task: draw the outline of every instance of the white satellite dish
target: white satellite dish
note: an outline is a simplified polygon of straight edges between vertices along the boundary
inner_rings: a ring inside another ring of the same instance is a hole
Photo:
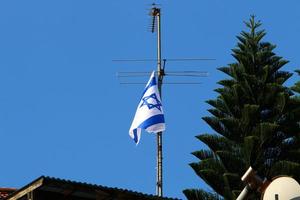
[[[264,192],[263,196],[263,200],[300,200],[300,186],[296,180],[290,177],[279,177],[275,179],[274,179],[266,189]]]

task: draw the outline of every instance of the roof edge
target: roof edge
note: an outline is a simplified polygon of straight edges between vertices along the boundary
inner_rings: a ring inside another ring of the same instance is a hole
[[[45,177],[43,176],[41,176],[30,183],[19,189],[12,193],[7,197],[6,196],[5,200],[15,200],[23,196],[27,193],[34,190],[35,189],[41,186],[43,183]]]
[[[7,200],[16,200],[21,197],[30,192],[40,187],[53,181],[55,182],[62,183],[67,183],[74,184],[87,187],[91,187],[95,189],[110,190],[118,190],[118,191],[133,195],[142,195],[151,199],[164,200],[179,200],[178,198],[162,197],[158,197],[154,195],[150,194],[146,194],[144,193],[126,189],[114,187],[109,187],[101,185],[95,184],[86,183],[82,182],[74,181],[63,179],[46,176],[40,176],[40,177],[31,182],[23,187],[10,194],[4,199]]]

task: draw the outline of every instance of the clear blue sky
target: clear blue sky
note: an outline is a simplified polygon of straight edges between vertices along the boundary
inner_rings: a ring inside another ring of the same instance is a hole
[[[151,71],[156,68],[155,63],[118,63],[111,60],[122,58],[156,58],[155,34],[148,32],[150,19],[147,14],[149,6],[154,1],[124,0],[101,1],[91,0],[53,0],[49,1],[33,0],[2,0],[0,6],[0,187],[21,187],[41,175],[46,175],[78,181],[130,189],[155,194],[155,136],[144,133],[137,147],[127,134],[144,85],[121,85],[115,74],[120,71]],[[243,23],[254,13],[263,23],[263,27],[267,30],[266,40],[279,45],[275,52],[291,61],[284,69],[291,72],[299,66],[300,1],[296,0],[282,1],[260,0],[236,1],[209,0],[170,1],[155,1],[162,4],[162,19],[163,57],[168,58],[197,57],[216,58],[216,61],[167,63],[166,70],[201,70],[209,72],[209,77],[201,78],[202,85],[185,86],[175,85],[165,85],[163,89],[163,102],[167,127],[164,137],[164,195],[183,198],[182,190],[186,188],[207,188],[187,164],[197,160],[189,153],[204,147],[194,136],[206,132],[213,132],[200,118],[208,114],[205,100],[217,97],[213,90],[219,86],[215,83],[225,76],[215,69],[232,62],[231,50],[236,44],[236,37],[245,27]],[[294,77],[290,84],[299,77]]]

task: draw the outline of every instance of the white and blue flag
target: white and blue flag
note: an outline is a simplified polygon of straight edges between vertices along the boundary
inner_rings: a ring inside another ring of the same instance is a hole
[[[163,111],[160,97],[158,89],[154,71],[153,71],[149,80],[144,90],[142,97],[138,106],[131,126],[129,132],[130,137],[134,140],[137,145],[140,141],[141,135],[141,130],[143,129],[150,133],[155,133],[160,132],[165,130],[165,123]]]

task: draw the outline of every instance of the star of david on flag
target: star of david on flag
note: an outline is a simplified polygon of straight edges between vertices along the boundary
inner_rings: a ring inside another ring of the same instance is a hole
[[[157,84],[154,71],[153,71],[147,84],[142,95],[142,97],[136,111],[135,116],[131,125],[129,132],[130,137],[134,140],[137,145],[140,141],[141,135],[141,129],[145,130],[150,133],[155,133],[160,132],[165,130],[165,123],[163,111],[160,96],[158,91]]]

